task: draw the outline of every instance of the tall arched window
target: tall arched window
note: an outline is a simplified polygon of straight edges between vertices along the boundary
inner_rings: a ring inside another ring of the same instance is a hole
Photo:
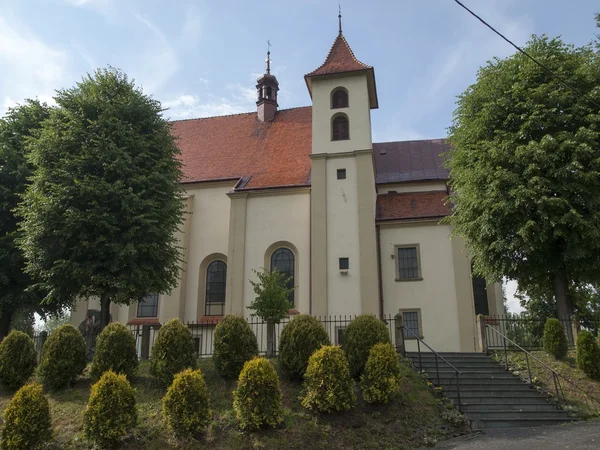
[[[205,315],[210,316],[220,316],[224,315],[225,298],[226,288],[226,277],[227,267],[225,262],[217,260],[210,263],[207,268],[206,277]]]
[[[293,252],[286,248],[279,248],[272,253],[271,260],[271,270],[272,272],[275,268],[287,278],[287,287],[292,290],[289,295],[289,300],[292,306],[294,306],[294,264],[295,264]]]
[[[333,119],[332,126],[332,141],[345,140],[349,140],[349,122],[347,116],[343,115],[338,115]]]
[[[339,88],[333,92],[331,100],[331,108],[334,109],[341,108],[347,108],[349,103],[348,98],[348,93],[344,88]]]
[[[472,282],[474,302],[475,312],[476,316],[477,315],[481,314],[486,316],[489,315],[488,299],[487,292],[487,283],[485,278],[472,274]],[[473,266],[472,269],[473,272]]]

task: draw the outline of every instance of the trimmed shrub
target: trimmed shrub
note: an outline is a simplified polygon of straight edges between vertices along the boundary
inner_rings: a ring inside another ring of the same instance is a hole
[[[310,357],[307,369],[304,377],[305,395],[301,402],[304,407],[315,411],[326,412],[348,410],[354,405],[356,398],[354,391],[354,382],[350,376],[348,361],[340,347],[336,346],[323,346]]]
[[[37,383],[31,383],[20,388],[11,400],[4,413],[4,425],[1,432],[1,441],[0,448],[4,450],[17,450],[38,448],[52,439],[50,411],[48,402],[43,393],[42,386]]]
[[[308,361],[313,352],[325,345],[331,345],[329,337],[323,326],[316,318],[306,315],[298,315],[291,320],[283,329],[281,333],[279,348],[279,365],[282,369],[293,377],[302,378],[308,365]]]
[[[23,332],[13,330],[8,335],[0,344],[0,383],[11,390],[17,390],[27,382],[34,373],[37,362],[37,356],[33,340]]]
[[[246,430],[255,430],[264,425],[268,425],[274,427],[281,423],[283,419],[282,397],[277,374],[272,364],[267,360],[261,357],[257,357],[244,364],[238,380],[237,388],[233,393],[234,400],[233,407],[241,429]]]
[[[363,372],[371,349],[375,344],[382,343],[390,343],[390,339],[389,332],[386,325],[380,320],[373,316],[367,315],[361,315],[352,320],[344,332],[343,350],[348,360],[351,376],[355,378],[359,377]]]
[[[213,360],[217,371],[221,377],[228,379],[234,379],[238,377],[243,368],[245,363],[258,355],[258,346],[256,336],[245,319],[239,316],[228,315],[216,326],[214,334],[214,343]]]
[[[87,349],[85,341],[81,333],[71,325],[67,324],[59,327],[50,334],[43,347],[40,363],[38,370],[38,374],[43,384],[50,389],[60,389],[68,387],[75,378],[84,372],[87,362]]]
[[[399,390],[401,377],[399,356],[391,344],[383,344],[379,343],[372,347],[366,364],[364,373],[361,378],[361,384],[363,392],[363,398],[369,403],[387,403]]]
[[[555,318],[548,318],[545,324],[543,336],[543,342],[544,350],[555,357],[557,359],[562,359],[567,355],[568,345],[564,328],[560,321]]]
[[[577,365],[585,374],[594,379],[600,378],[600,350],[596,341],[590,332],[585,330],[579,331],[577,342]]]
[[[120,323],[109,323],[98,336],[91,368],[91,376],[97,379],[107,370],[111,370],[116,373],[123,374],[130,380],[136,375],[139,363],[136,348],[136,340],[126,326]]]
[[[197,359],[194,348],[194,343],[190,330],[178,319],[172,319],[160,328],[158,335],[152,348],[150,372],[166,386],[171,384],[175,375],[176,374],[188,368],[195,369],[197,366]]]
[[[173,382],[162,400],[163,414],[169,427],[177,437],[194,437],[206,429],[211,420],[210,398],[208,389],[203,377],[201,370],[187,369],[175,375]]]
[[[135,393],[125,375],[119,375],[108,369],[92,387],[87,407],[83,416],[83,429],[85,437],[102,448],[113,446],[129,434],[136,424],[137,420]]]

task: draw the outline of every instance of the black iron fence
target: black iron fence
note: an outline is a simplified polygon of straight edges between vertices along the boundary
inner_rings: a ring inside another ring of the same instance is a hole
[[[485,317],[485,338],[488,349],[504,349],[505,340],[501,335],[505,336],[517,345],[525,349],[532,350],[543,348],[542,338],[546,319],[542,318],[537,318],[525,315],[499,315]],[[575,318],[559,318],[565,329],[569,346],[574,346],[576,338],[577,330],[579,326]]]

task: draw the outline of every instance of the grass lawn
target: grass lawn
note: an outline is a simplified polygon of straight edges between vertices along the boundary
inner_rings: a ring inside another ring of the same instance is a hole
[[[563,360],[558,361],[552,356],[543,351],[531,351],[532,354],[561,375],[560,383],[566,402],[563,408],[569,410],[581,418],[600,417],[600,381],[592,380],[576,367],[576,350],[569,350],[567,357]],[[534,384],[536,388],[544,391],[554,398],[556,397],[554,381],[552,373],[541,364],[533,359],[529,358]],[[529,381],[526,359],[523,352],[508,352],[509,368],[514,373]],[[494,358],[504,364],[504,352],[497,352]]]
[[[199,362],[210,392],[213,412],[213,422],[205,437],[201,441],[179,442],[174,440],[166,428],[161,416],[161,399],[165,391],[149,374],[149,362],[143,362],[140,367],[139,375],[133,383],[136,393],[139,422],[132,436],[123,442],[120,448],[133,449],[165,449],[169,448],[196,449],[208,448],[213,449],[322,449],[407,449],[430,445],[438,441],[469,432],[461,416],[443,400],[435,397],[419,374],[407,367],[402,368],[405,374],[401,394],[389,404],[384,406],[372,406],[364,403],[360,396],[356,408],[347,412],[328,415],[315,415],[302,408],[298,399],[302,391],[302,385],[289,381],[280,374],[285,414],[284,422],[278,429],[267,429],[252,433],[243,433],[239,431],[232,408],[232,392],[235,388],[235,383],[222,380],[213,368],[212,359]],[[77,381],[73,387],[61,393],[48,393],[51,409],[55,442],[50,447],[54,449],[89,449],[93,446],[82,437],[82,413],[86,406],[92,381],[86,376]],[[0,408],[4,410],[12,395],[0,390]]]

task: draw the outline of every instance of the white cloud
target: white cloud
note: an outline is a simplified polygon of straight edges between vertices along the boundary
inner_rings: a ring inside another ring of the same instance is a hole
[[[170,109],[164,115],[172,120],[228,115],[249,112],[248,108],[241,104],[237,104],[226,98],[211,99],[207,101],[201,101],[198,97],[188,94],[184,94],[173,99],[162,103],[163,107]]]
[[[65,0],[65,2],[74,6],[82,8],[83,7],[88,8],[104,16],[109,22],[114,23],[120,20],[120,16],[117,11],[118,1],[112,0]]]
[[[24,27],[6,19],[0,16],[0,69],[3,79],[0,88],[0,98],[4,99],[2,105],[2,113],[6,111],[6,108],[20,102],[24,99],[37,97],[41,100],[53,103],[52,96],[55,90],[64,87],[68,64],[68,54],[64,51],[53,48],[42,41]]]

